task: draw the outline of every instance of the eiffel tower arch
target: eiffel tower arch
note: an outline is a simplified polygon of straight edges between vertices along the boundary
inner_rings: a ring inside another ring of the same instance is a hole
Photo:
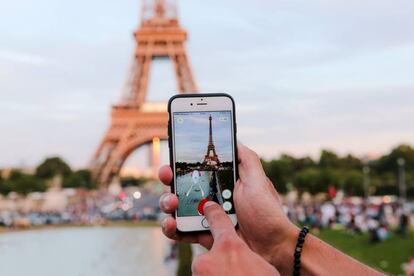
[[[92,159],[91,168],[93,179],[104,187],[109,184],[112,178],[119,173],[125,161],[130,154],[139,147],[146,144],[157,143],[168,138],[167,133],[168,116],[166,102],[158,103],[146,102],[148,88],[149,70],[152,62],[160,58],[169,58],[173,65],[179,93],[196,93],[197,89],[189,63],[184,43],[187,39],[187,32],[180,26],[177,14],[176,6],[173,1],[159,0],[147,0],[142,3],[141,23],[134,35],[136,46],[133,63],[127,85],[120,102],[112,107],[110,126],[98,147]]]

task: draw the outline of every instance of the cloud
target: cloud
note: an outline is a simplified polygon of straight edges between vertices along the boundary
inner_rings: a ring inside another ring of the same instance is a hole
[[[339,151],[347,150],[363,154],[367,151],[385,151],[401,141],[412,141],[413,131],[407,126],[411,125],[414,82],[412,75],[414,51],[414,38],[412,34],[414,2],[410,0],[387,1],[383,0],[318,0],[202,1],[183,0],[179,2],[179,13],[182,24],[189,32],[188,50],[190,63],[200,91],[231,93],[235,98],[240,139],[267,157],[286,151],[302,154],[316,152],[325,145]],[[139,23],[140,2],[76,1],[67,2],[40,0],[32,3],[5,2],[0,11],[2,44],[0,51],[0,127],[8,130],[2,133],[0,166],[17,164],[22,160],[33,166],[46,155],[60,154],[77,166],[86,165],[109,124],[111,105],[118,102],[127,76],[135,45],[132,33]],[[177,89],[171,63],[163,62],[160,69],[155,61],[151,73],[149,99],[166,99]]]
[[[0,50],[0,61],[2,60],[6,62],[18,63],[23,64],[29,65],[42,66],[52,65],[56,62],[48,58],[31,54],[27,53],[19,52],[12,51]]]

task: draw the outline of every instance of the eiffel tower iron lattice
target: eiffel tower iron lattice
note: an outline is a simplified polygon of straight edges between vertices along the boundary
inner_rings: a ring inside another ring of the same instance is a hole
[[[215,146],[213,142],[212,125],[212,118],[210,114],[209,119],[209,142],[207,148],[207,152],[204,158],[204,159],[203,163],[209,165],[216,165],[220,163],[217,155],[215,150]]]
[[[143,1],[140,27],[134,34],[137,46],[135,50],[133,64],[124,94],[120,103],[112,107],[110,126],[103,138],[94,155],[91,164],[92,178],[104,187],[109,184],[112,178],[119,173],[126,159],[134,150],[143,145],[154,142],[159,144],[160,139],[164,140],[168,138],[167,133],[168,115],[165,102],[161,103],[146,102],[150,66],[153,61],[159,58],[169,58],[172,62],[174,68],[179,93],[193,93],[197,92],[196,86],[189,63],[184,43],[187,39],[187,32],[180,27],[175,2],[163,0]]]

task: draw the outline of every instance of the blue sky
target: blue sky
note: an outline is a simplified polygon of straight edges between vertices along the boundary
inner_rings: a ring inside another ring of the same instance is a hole
[[[414,143],[414,64],[414,2],[410,0],[358,0],[221,1],[196,1],[184,0],[179,2],[179,12],[182,24],[189,32],[188,52],[197,83],[201,91],[228,92],[237,100],[238,138],[267,159],[284,152],[296,155],[310,154],[316,156],[322,148],[360,155],[384,153],[399,143]],[[60,154],[74,166],[81,167],[87,165],[97,145],[108,127],[110,106],[118,101],[127,76],[135,44],[132,35],[139,22],[140,0],[102,1],[0,0],[0,166],[33,166],[47,156]],[[150,82],[150,100],[167,99],[176,88],[171,64],[165,61],[155,65]]]
[[[221,162],[226,162],[233,161],[232,154],[232,139],[231,116],[231,112],[227,111],[228,112],[213,112],[191,113],[176,113],[174,116],[174,131],[176,154],[176,158],[177,162],[203,162],[205,154],[207,153],[207,146],[209,142],[209,117],[211,114],[212,120],[212,129],[213,143],[215,147],[216,154]]]

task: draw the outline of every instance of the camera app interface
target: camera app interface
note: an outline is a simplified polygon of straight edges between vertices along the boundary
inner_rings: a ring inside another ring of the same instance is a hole
[[[226,213],[234,213],[234,206],[232,198],[234,185],[232,119],[231,111],[211,111],[207,112],[177,112],[173,114],[174,125],[175,159],[176,189],[179,200],[179,204],[177,212],[177,216],[196,216],[203,215],[203,205],[208,201],[212,200],[218,203],[222,206]]]

